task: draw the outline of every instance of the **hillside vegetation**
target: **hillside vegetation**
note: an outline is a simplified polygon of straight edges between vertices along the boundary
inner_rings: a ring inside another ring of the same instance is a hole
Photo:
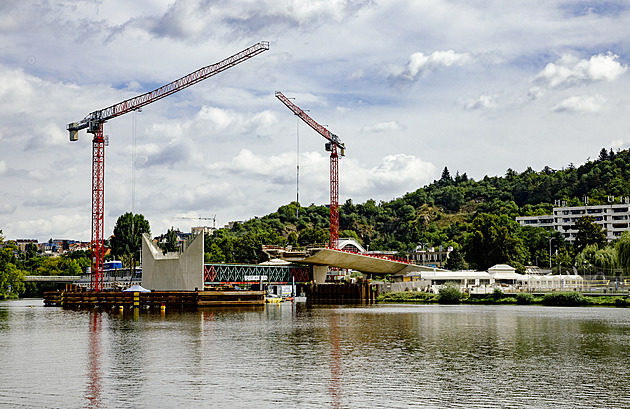
[[[456,251],[452,253],[449,267],[458,268],[467,267],[485,269],[496,263],[509,263],[521,270],[526,265],[550,266],[549,245],[551,240],[553,253],[551,263],[555,266],[571,267],[579,260],[582,266],[613,270],[618,261],[596,264],[582,254],[588,246],[592,257],[602,258],[602,253],[607,247],[600,234],[594,238],[579,241],[575,246],[568,246],[561,234],[539,228],[521,227],[514,220],[516,216],[550,214],[556,200],[564,201],[570,206],[582,205],[585,198],[592,204],[604,204],[630,195],[630,153],[626,150],[615,152],[602,149],[597,158],[577,167],[571,164],[560,171],[546,167],[539,171],[528,168],[521,173],[509,168],[502,177],[485,177],[478,181],[458,173],[453,177],[445,167],[439,180],[388,202],[369,199],[364,204],[347,200],[340,208],[340,237],[353,237],[371,250],[386,250],[404,253],[419,246],[452,246]],[[324,206],[301,207],[295,202],[279,207],[276,212],[235,225],[230,229],[221,229],[206,240],[206,258],[208,262],[258,262],[264,259],[261,249],[262,244],[302,246],[328,242],[329,210]],[[596,228],[587,217],[584,229]]]

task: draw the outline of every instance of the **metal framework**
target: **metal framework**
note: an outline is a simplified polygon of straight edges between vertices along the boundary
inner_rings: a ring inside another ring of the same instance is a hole
[[[204,282],[209,284],[230,283],[250,283],[257,280],[246,280],[247,276],[267,277],[262,281],[277,283],[290,283],[292,279],[296,282],[307,282],[311,280],[311,268],[297,265],[278,266],[262,265],[212,264],[204,264]]]
[[[215,64],[204,67],[152,91],[121,102],[101,110],[94,111],[78,122],[74,122],[67,125],[71,141],[78,141],[78,131],[87,128],[87,132],[93,134],[93,146],[92,153],[93,157],[92,176],[92,230],[91,245],[92,265],[91,269],[92,277],[92,291],[102,291],[104,218],[104,179],[105,173],[103,124],[108,120],[133,111],[184,89],[219,73],[269,49],[269,43],[264,41],[256,44]]]
[[[326,128],[315,121],[301,109],[280,92],[276,91],[275,96],[296,115],[317,132],[329,141],[325,146],[326,150],[330,152],[330,241],[329,246],[334,249],[338,249],[339,230],[339,156],[345,156],[345,146],[337,135],[333,134]]]
[[[91,272],[91,288],[96,291],[101,291],[103,288],[103,265],[104,247],[103,243],[104,221],[104,186],[105,144],[103,132],[103,124],[99,122],[98,127],[93,137],[92,172],[92,221],[91,244],[91,257],[92,261]]]

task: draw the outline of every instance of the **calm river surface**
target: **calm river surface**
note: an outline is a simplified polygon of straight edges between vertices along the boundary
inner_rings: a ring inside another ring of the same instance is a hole
[[[309,407],[358,408],[630,408],[630,309],[518,306],[371,305],[367,306],[285,304],[254,308],[226,308],[189,312],[96,312],[63,310],[56,307],[44,308],[41,300],[0,301],[0,406],[15,408],[193,408],[202,407],[225,408]]]

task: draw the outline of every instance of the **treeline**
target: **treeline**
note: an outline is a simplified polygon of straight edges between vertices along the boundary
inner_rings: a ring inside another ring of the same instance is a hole
[[[51,283],[41,283],[37,285],[23,282],[23,276],[28,275],[53,276],[61,275],[68,276],[79,276],[90,264],[90,257],[88,251],[76,251],[57,257],[45,257],[37,254],[37,245],[30,243],[24,252],[20,252],[14,242],[5,242],[0,229],[0,299],[13,298],[20,296],[32,297],[39,296],[45,291],[56,289],[56,285]]]

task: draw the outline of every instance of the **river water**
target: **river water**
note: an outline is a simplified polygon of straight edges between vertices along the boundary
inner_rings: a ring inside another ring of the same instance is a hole
[[[521,306],[357,305],[327,305],[286,304],[257,307],[207,309],[195,312],[161,312],[131,311],[98,312],[65,310],[55,307],[44,307],[41,300],[0,301],[0,406],[15,408],[265,408],[269,407],[336,408],[630,408],[630,309]]]

